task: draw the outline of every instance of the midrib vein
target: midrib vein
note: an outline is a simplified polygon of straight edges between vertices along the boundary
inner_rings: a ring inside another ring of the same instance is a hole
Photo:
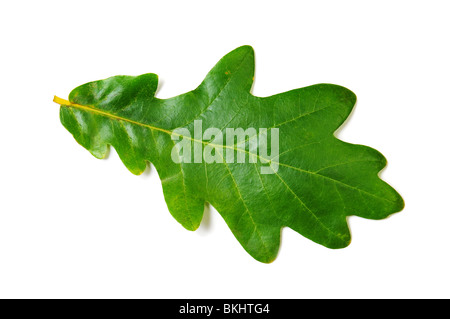
[[[164,132],[170,135],[173,134],[178,136],[182,136],[171,131],[139,122],[129,119],[121,117],[111,113],[100,110],[90,106],[87,106],[70,102],[70,101],[55,96],[53,101],[58,104],[65,107],[71,107],[85,110],[89,112],[100,114],[104,116],[118,120],[128,122],[140,126],[150,128],[148,129]]]
[[[174,132],[175,131],[168,130],[158,127],[139,122],[126,118],[89,106],[73,103],[67,100],[55,96],[53,101],[58,104],[65,107],[70,107],[84,110],[90,112],[95,113],[120,121],[126,122],[153,130],[163,132],[169,135],[172,135],[188,139],[195,142],[200,143],[211,146],[215,148],[224,148],[246,153],[250,155],[253,155],[262,160],[266,162],[270,162],[270,160],[260,156],[257,154],[248,152],[244,149],[232,147],[227,145],[223,145],[211,143],[206,141],[200,140]]]
[[[314,175],[333,181],[357,191],[362,192],[368,195],[385,201],[392,202],[390,199],[384,198],[347,184],[343,182],[321,174],[295,167],[290,165],[275,161],[262,157],[257,154],[246,151],[245,149],[232,147],[227,145],[216,144],[201,140],[195,139],[189,136],[185,136],[169,130],[136,121],[126,118],[92,107],[70,102],[70,101],[54,96],[53,102],[65,107],[70,107],[84,110],[90,112],[95,113],[117,120],[126,122],[153,130],[162,132],[167,134],[189,139],[194,142],[200,143],[211,146],[215,148],[221,148],[230,149],[234,151],[243,152],[256,157],[266,163],[272,163],[302,172]]]

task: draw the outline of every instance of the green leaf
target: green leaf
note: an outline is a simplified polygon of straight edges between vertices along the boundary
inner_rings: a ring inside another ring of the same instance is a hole
[[[126,167],[134,174],[142,174],[148,162],[153,163],[160,177],[167,206],[174,218],[189,230],[196,230],[201,222],[206,201],[215,207],[245,250],[260,262],[270,262],[275,259],[280,245],[280,232],[283,227],[289,227],[313,241],[330,248],[347,247],[351,238],[346,217],[352,215],[373,219],[381,219],[401,210],[405,205],[399,194],[377,176],[387,163],[382,154],[366,146],[350,144],[335,138],[333,133],[347,118],[356,101],[355,95],[345,87],[329,84],[319,84],[267,97],[256,97],[250,93],[254,74],[254,52],[250,46],[241,46],[223,57],[195,90],[169,99],[155,98],[158,82],[157,75],[117,76],[80,85],[70,93],[68,101],[55,97],[55,101],[61,105],[60,116],[61,122],[80,144],[98,158],[105,158],[109,144],[114,147]],[[245,139],[235,140],[229,128],[248,130]],[[257,142],[266,140],[268,147],[267,154]],[[208,138],[203,134],[210,128],[217,128]],[[272,143],[278,132],[278,152]],[[208,153],[216,162],[207,161],[202,155]],[[243,154],[246,159],[244,163],[236,161]],[[196,128],[200,122],[202,127],[200,136]],[[191,147],[191,154],[182,145]],[[234,156],[234,161],[228,161],[228,156]]]

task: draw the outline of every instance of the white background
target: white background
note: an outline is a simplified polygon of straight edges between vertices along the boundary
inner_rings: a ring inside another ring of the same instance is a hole
[[[0,298],[448,298],[450,279],[449,139],[450,91],[449,1],[260,1],[79,1],[2,1],[0,5],[0,77],[1,85],[0,120]],[[335,83],[351,89],[358,97],[356,108],[338,135],[342,140],[374,147],[386,156],[389,163],[381,176],[404,196],[406,207],[402,212],[380,221],[349,217],[353,243],[345,249],[331,250],[314,243],[289,229],[282,231],[282,245],[277,259],[271,264],[258,263],[243,250],[215,209],[206,212],[202,226],[195,232],[188,232],[172,218],[166,207],[158,177],[152,166],[141,176],[133,176],[120,161],[113,148],[107,160],[97,160],[78,144],[59,122],[59,107],[51,101],[54,94],[66,99],[71,89],[83,83],[119,74],[136,75],[149,72],[157,73],[161,81],[158,98],[171,97],[195,88],[214,64],[226,53],[243,44],[253,45],[256,55],[255,95],[265,96],[317,83]]]

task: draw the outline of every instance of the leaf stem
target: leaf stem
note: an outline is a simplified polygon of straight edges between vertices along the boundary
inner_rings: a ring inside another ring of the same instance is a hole
[[[68,105],[68,106],[72,104],[70,101],[60,98],[59,97],[55,95],[53,101],[54,102],[61,105]]]

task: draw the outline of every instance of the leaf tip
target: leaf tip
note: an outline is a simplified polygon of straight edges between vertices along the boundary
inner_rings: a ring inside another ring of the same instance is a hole
[[[234,50],[234,52],[238,53],[244,56],[249,56],[254,57],[254,50],[252,46],[248,45],[243,45]]]

